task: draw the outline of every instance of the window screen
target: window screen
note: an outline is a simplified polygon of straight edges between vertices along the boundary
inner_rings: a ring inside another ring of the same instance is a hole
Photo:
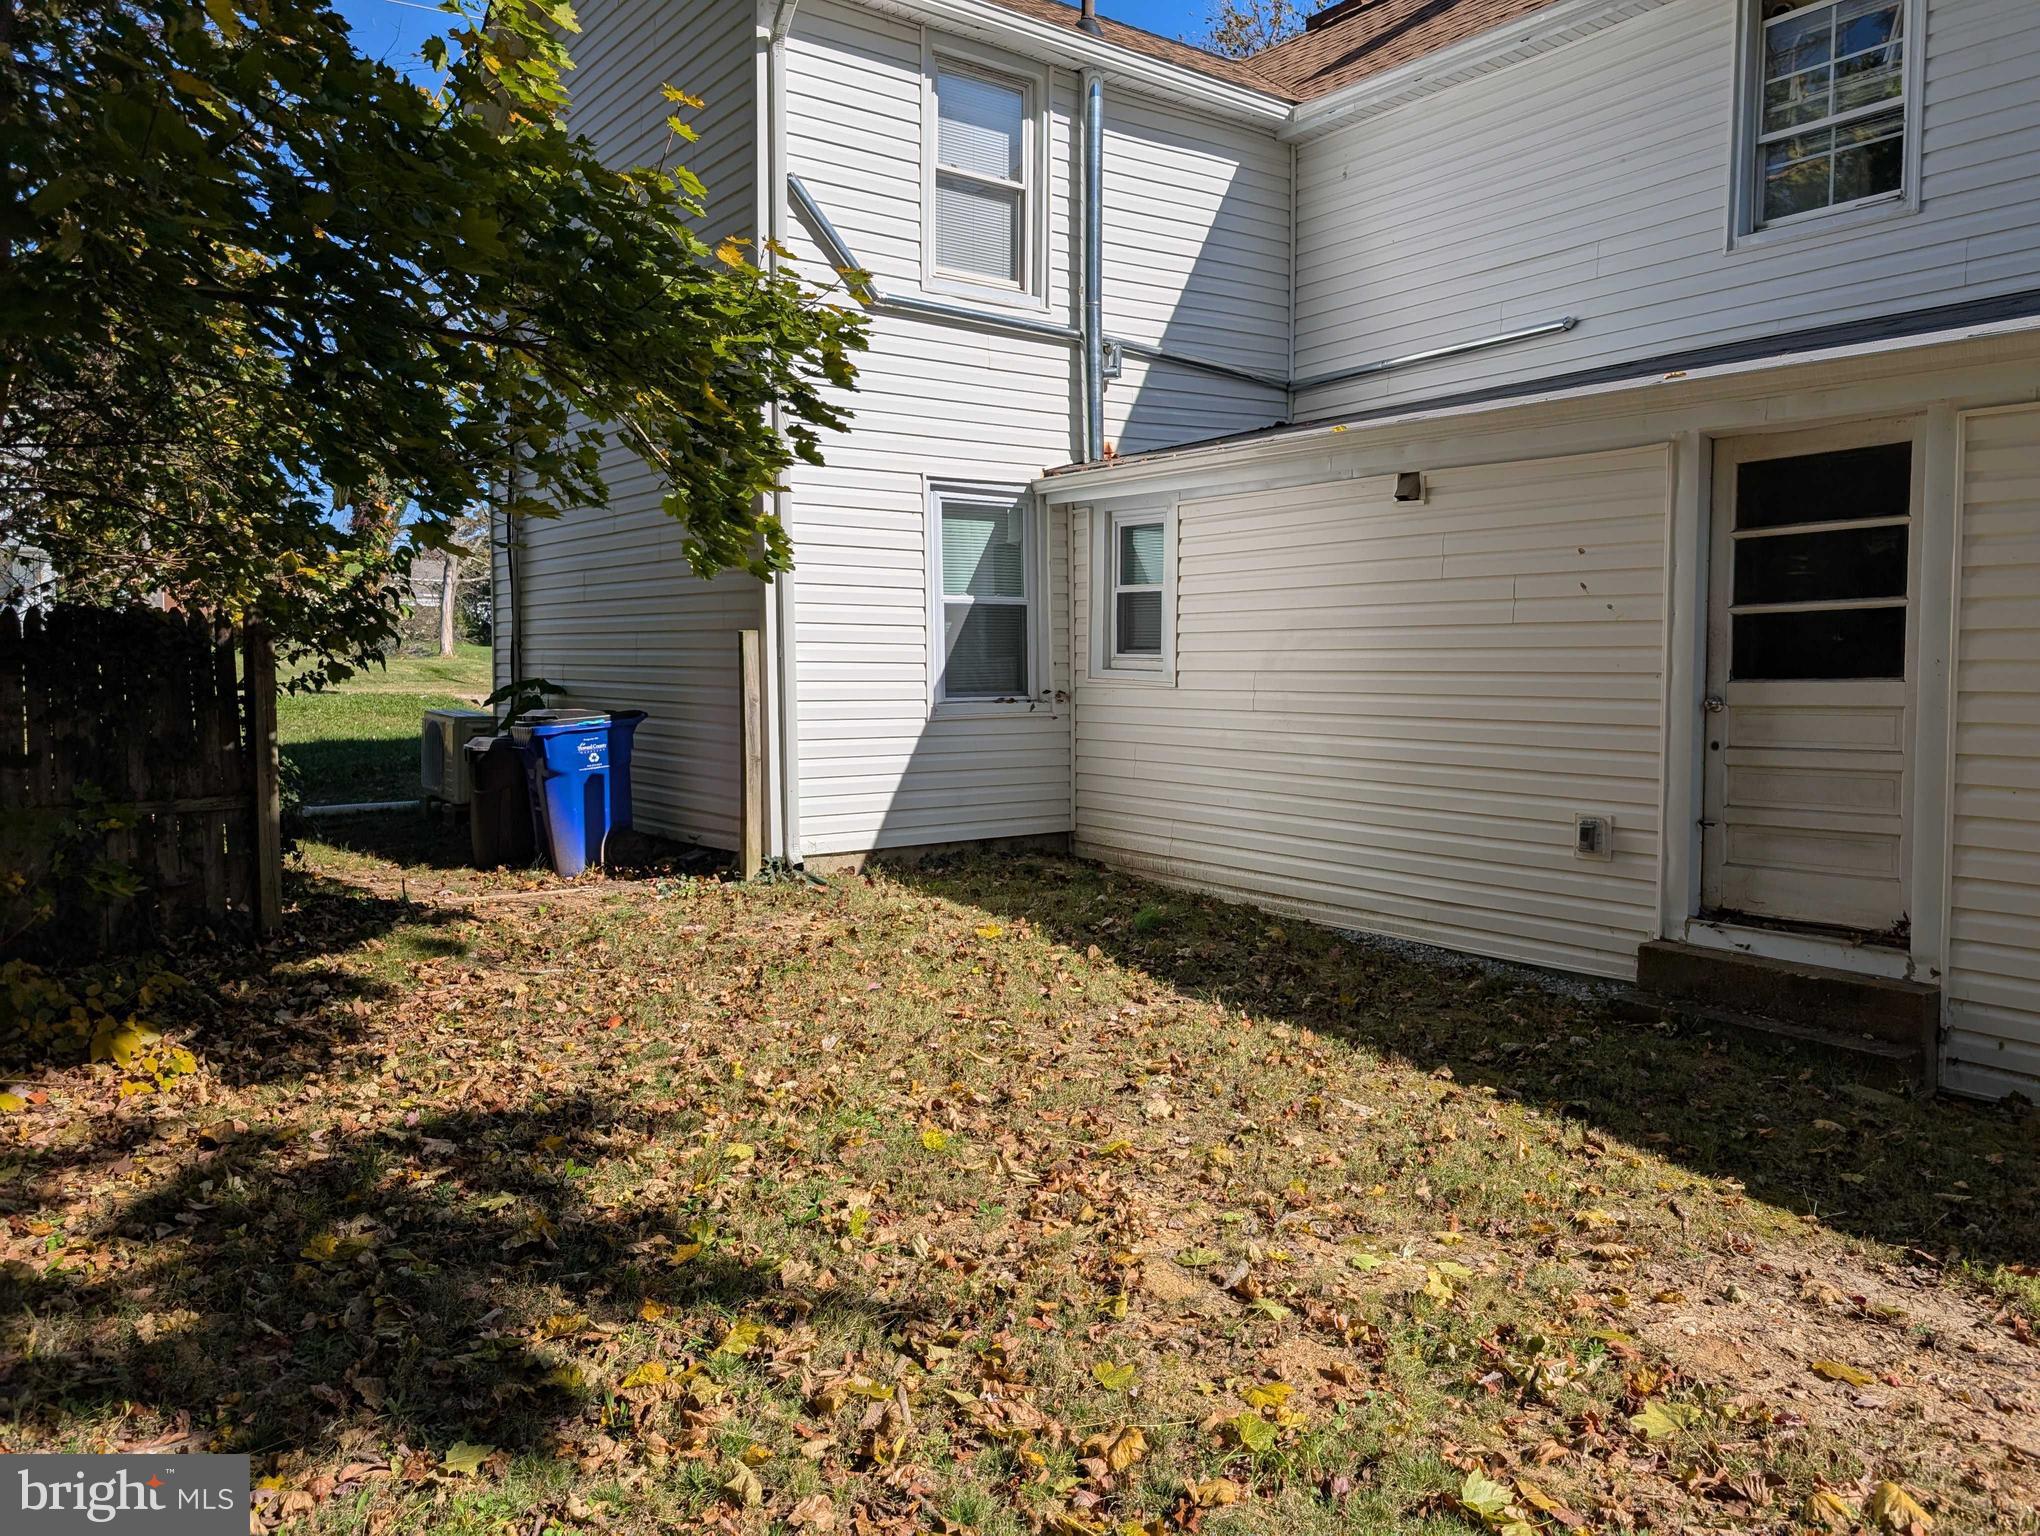
[[[937,129],[933,219],[936,268],[954,274],[1016,287],[1024,283],[1028,100],[1025,88],[973,74],[944,70],[936,77]]]
[[[1029,589],[1026,534],[1027,517],[1025,505],[943,497],[939,519],[942,626],[939,697],[952,700],[1020,698],[1029,695]]]

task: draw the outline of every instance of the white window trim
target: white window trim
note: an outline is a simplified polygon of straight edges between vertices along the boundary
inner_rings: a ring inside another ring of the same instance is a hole
[[[1176,638],[1178,595],[1178,509],[1175,502],[1144,498],[1123,503],[1098,505],[1090,509],[1089,627],[1089,676],[1092,681],[1144,686],[1175,687],[1177,680]],[[1115,654],[1118,530],[1126,524],[1160,522],[1164,530],[1161,652],[1159,656]]]
[[[962,718],[1037,714],[1054,715],[1054,697],[1048,674],[1049,640],[1048,613],[1050,586],[1042,528],[1045,522],[1038,499],[1023,484],[930,479],[924,481],[924,517],[928,603],[927,689],[930,718]],[[1009,699],[946,699],[942,692],[946,622],[942,567],[942,507],[946,500],[1000,502],[1018,506],[1022,513],[1024,600],[1028,608],[1027,640],[1027,694]]]
[[[1762,98],[1761,80],[1763,23],[1758,13],[1763,0],[1738,0],[1738,18],[1734,115],[1730,134],[1733,171],[1727,249],[1731,252],[1842,237],[1866,226],[1919,213],[1921,202],[1922,104],[1928,9],[1926,0],[1901,0],[1906,37],[1903,64],[1904,145],[1901,184],[1897,191],[1794,215],[1766,224],[1758,218],[1762,179],[1758,167]]]
[[[928,293],[965,297],[977,303],[1024,310],[1046,310],[1048,303],[1050,172],[1050,79],[1046,69],[946,36],[936,38],[923,31],[921,143],[922,289]],[[1021,281],[1016,285],[1002,285],[942,271],[936,262],[936,174],[938,161],[939,111],[936,95],[937,72],[945,68],[976,75],[1023,90],[1027,128],[1022,180]]]

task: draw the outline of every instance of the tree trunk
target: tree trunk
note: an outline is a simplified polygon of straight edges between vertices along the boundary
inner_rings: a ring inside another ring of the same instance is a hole
[[[458,559],[447,553],[443,558],[439,613],[439,655],[450,656],[454,654],[456,637],[456,608],[460,575]]]

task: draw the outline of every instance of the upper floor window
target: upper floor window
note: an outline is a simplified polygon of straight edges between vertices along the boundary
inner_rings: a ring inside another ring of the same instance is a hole
[[[1759,0],[1754,52],[1753,129],[1750,228],[1768,227],[1828,211],[1903,196],[1905,189],[1910,111],[1907,22],[1914,0]]]
[[[933,81],[934,119],[930,197],[932,272],[940,278],[1025,292],[1034,288],[1030,264],[1036,156],[1033,149],[1034,88],[1030,83],[943,62],[936,67]]]

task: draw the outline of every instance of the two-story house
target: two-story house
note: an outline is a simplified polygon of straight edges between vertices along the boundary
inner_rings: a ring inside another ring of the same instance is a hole
[[[1716,953],[1823,967],[1887,985],[1880,1008],[1921,1011],[1943,1084],[1971,1093],[2040,1092],[2040,14],[2031,0],[1345,0],[1292,40],[1240,63],[1037,0],[597,0],[577,55],[576,122],[619,159],[644,156],[663,134],[665,81],[707,99],[694,165],[713,191],[712,232],[775,236],[814,275],[858,266],[874,324],[849,430],[779,495],[798,566],[782,581],[691,580],[649,485],[611,512],[515,529],[498,564],[498,667],[569,684],[577,701],[650,709],[639,747],[639,823],[722,847],[736,840],[738,714],[732,631],[765,635],[771,851],[793,863],[958,840],[1023,837],[1323,922],[1596,975],[1671,979]]]

